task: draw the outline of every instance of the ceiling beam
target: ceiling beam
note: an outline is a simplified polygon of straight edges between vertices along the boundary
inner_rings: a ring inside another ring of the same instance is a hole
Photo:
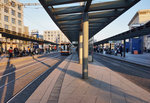
[[[68,29],[61,29],[64,31],[81,31],[81,28],[70,28]]]
[[[72,25],[78,24],[76,25],[81,24],[81,20],[76,20],[74,21],[62,21],[58,22],[58,24],[63,25],[71,25],[74,24]]]
[[[91,24],[94,23],[98,24],[96,23],[103,23],[108,22],[108,19],[106,18],[100,18],[98,19],[89,19],[89,23]]]
[[[93,4],[89,5],[90,9],[89,7],[89,11],[94,11],[105,10],[116,9],[125,8],[130,6],[130,4],[133,4],[133,1],[137,1],[136,2],[140,0],[119,0],[121,1],[116,1],[106,2]],[[82,6],[73,6],[71,7],[65,7],[59,8],[55,8],[55,11],[54,11],[56,15],[68,14],[73,13],[80,13],[84,11],[86,7]],[[92,0],[88,0],[90,1]]]
[[[45,0],[46,3],[48,7],[49,6],[59,5],[72,3],[81,2],[88,1],[86,0]]]
[[[69,25],[61,25],[61,28],[70,27],[80,27],[80,25],[78,24],[72,24],[71,26]]]
[[[132,5],[133,1],[138,1],[136,0],[120,0],[118,1],[104,2],[102,3],[92,4],[90,7],[89,11],[95,11],[104,10],[117,9],[129,7],[131,3]]]
[[[68,25],[64,26],[66,25],[60,27],[63,29],[66,28],[80,28],[80,25],[71,25],[73,26]]]
[[[54,9],[55,15],[69,14],[74,13],[79,13],[83,12],[84,8],[83,6],[76,6],[72,7],[68,7],[60,8],[56,8]]]
[[[82,14],[77,14],[75,15],[69,15],[57,16],[56,19],[58,21],[73,20],[81,20],[82,18]]]
[[[112,10],[110,11],[105,11],[101,12],[89,13],[89,19],[102,18],[115,17],[117,17],[120,13],[120,12],[116,10]]]

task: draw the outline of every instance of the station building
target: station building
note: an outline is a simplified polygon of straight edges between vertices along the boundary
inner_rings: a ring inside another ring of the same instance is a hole
[[[43,39],[57,44],[66,43],[70,42],[66,36],[59,30],[46,30],[48,31],[44,31],[43,38]],[[57,50],[55,49],[59,50],[60,44],[58,48],[58,46],[53,46],[46,44],[45,43],[44,48],[50,48],[50,50],[54,49]]]
[[[43,37],[44,39],[45,40],[59,44],[66,42],[69,42],[68,38],[59,30],[51,30],[47,31],[44,31]]]
[[[29,28],[26,26],[24,26],[23,17],[23,7],[21,3],[16,0],[0,0],[0,28],[4,28],[12,31],[16,31],[15,32],[24,34],[29,35]],[[8,50],[10,46],[14,47],[17,46],[21,46],[21,48],[24,43],[24,41],[14,40],[13,39],[13,44],[10,44],[10,39],[7,39],[8,45],[7,43],[7,48]],[[2,44],[5,44],[6,40],[6,38],[0,36],[0,43],[1,41],[0,47],[4,49],[5,49],[5,45]],[[17,43],[21,42],[20,43],[20,44]]]
[[[133,53],[134,50],[136,50],[140,53],[143,53],[143,51],[149,52],[150,50],[150,35],[146,35],[144,36],[138,37],[130,39],[130,51]],[[149,21],[150,21],[150,9],[147,9],[143,10],[139,10],[134,16],[131,20],[128,25],[129,26],[129,30],[130,29],[143,25]]]

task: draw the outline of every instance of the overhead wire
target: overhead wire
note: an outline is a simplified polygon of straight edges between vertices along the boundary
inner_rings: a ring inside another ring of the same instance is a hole
[[[33,18],[31,21],[31,16],[27,15],[24,15],[25,18],[32,24],[38,27],[45,29],[48,29],[42,25],[40,25],[36,22],[33,21]]]
[[[43,9],[43,8],[39,6],[41,6],[39,2],[38,4],[37,1],[35,4],[35,0],[34,1],[34,3],[25,2],[28,0],[24,0],[24,4],[23,1],[19,0],[19,2],[21,2],[24,6],[25,9]],[[32,17],[30,13],[29,15],[27,11],[26,13],[23,14],[25,14],[24,17],[25,19],[33,25],[37,27],[38,28],[43,28],[45,30],[46,29],[47,31],[47,27],[46,27],[41,24],[39,26],[39,23],[35,21],[34,22],[35,18]],[[39,15],[40,16],[37,12],[36,15]],[[31,1],[30,0],[30,2],[31,2]]]

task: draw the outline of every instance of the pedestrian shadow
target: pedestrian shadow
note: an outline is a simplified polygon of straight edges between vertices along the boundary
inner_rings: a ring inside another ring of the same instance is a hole
[[[52,67],[51,66],[37,59],[36,60],[33,56],[33,60],[34,60],[41,63],[42,64],[48,67]]]
[[[88,77],[88,79],[82,80],[84,79],[80,79],[82,78],[82,74],[76,72],[72,70],[67,70],[66,73],[67,74],[73,77],[81,80],[85,82],[94,87],[99,88],[99,89],[104,91],[108,93],[111,92],[111,94],[113,94],[117,95],[116,101],[119,100],[117,101],[121,100],[121,96],[125,97],[124,96],[130,99],[130,100],[137,101],[140,103],[149,103],[149,102],[137,97],[130,94],[126,93],[123,91],[122,90],[122,89],[113,85],[107,83],[103,81],[98,80],[92,77]],[[64,72],[66,71],[62,68],[57,67],[59,68],[57,69],[63,72]],[[113,102],[111,103],[117,103],[115,102],[111,101]],[[66,89],[68,87],[67,85]],[[111,96],[110,99],[112,99]]]
[[[10,59],[8,59],[6,67],[4,72],[3,73],[3,74],[0,78],[0,103],[4,103],[8,101],[14,94],[13,95],[14,91],[15,79],[15,73],[16,67],[12,64],[10,64]]]
[[[48,54],[45,54],[38,57],[39,58],[40,58],[47,57],[45,58],[51,57],[58,54],[59,53],[52,53]]]

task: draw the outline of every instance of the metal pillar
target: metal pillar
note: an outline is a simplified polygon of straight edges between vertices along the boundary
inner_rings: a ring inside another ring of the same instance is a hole
[[[32,41],[31,42],[31,46],[32,50],[34,45]]]
[[[102,45],[102,48],[104,48],[104,42]]]
[[[25,50],[26,46],[26,41],[23,41],[23,50]]]
[[[4,39],[6,39],[5,46],[5,53],[7,53],[7,38]]]
[[[111,49],[111,42],[110,44],[110,51]]]
[[[42,49],[44,49],[44,44],[42,42]]]
[[[19,41],[18,45],[19,43],[18,47],[20,51],[21,48],[21,40],[17,40]]]
[[[82,77],[83,79],[87,79],[88,77],[88,46],[89,32],[89,27],[88,16],[88,12],[85,12],[83,15],[83,62],[82,73]]]
[[[126,46],[125,43],[126,45],[126,40],[124,38],[124,46],[123,50],[124,52],[123,57],[125,57],[126,49],[125,51]]]
[[[83,63],[82,58],[83,60],[83,35],[84,34],[80,33],[79,38],[79,64],[82,64]]]
[[[102,55],[104,52],[104,42],[102,45]]]
[[[13,39],[10,39],[10,47],[14,48],[13,47]]]

